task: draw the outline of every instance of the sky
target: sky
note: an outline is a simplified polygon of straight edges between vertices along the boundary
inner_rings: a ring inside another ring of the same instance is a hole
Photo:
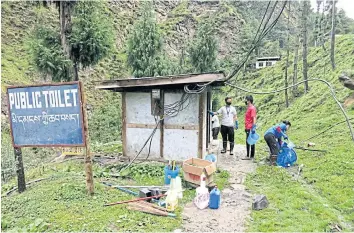
[[[346,13],[347,16],[353,19],[354,19],[354,0],[338,0],[337,6],[338,8],[342,8]],[[312,8],[316,9],[317,8],[316,1],[317,0],[311,0],[311,4]]]

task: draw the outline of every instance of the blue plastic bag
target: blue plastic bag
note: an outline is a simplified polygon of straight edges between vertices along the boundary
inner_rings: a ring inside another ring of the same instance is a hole
[[[216,162],[217,158],[215,154],[208,154],[205,158],[205,160],[207,160],[211,162]]]
[[[277,157],[277,161],[276,161],[278,166],[287,167],[292,166],[297,160],[297,156],[295,151],[291,148],[290,148],[286,142],[284,142]],[[293,147],[293,144],[290,145]]]

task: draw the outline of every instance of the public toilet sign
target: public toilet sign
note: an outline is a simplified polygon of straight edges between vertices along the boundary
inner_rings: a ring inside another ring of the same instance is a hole
[[[14,147],[59,147],[86,146],[85,137],[83,115],[81,88],[80,82],[70,82],[68,83],[49,84],[32,86],[16,86],[8,87],[7,91],[9,114],[13,144]]]

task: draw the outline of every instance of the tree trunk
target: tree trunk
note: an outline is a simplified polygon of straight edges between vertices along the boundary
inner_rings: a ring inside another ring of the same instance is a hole
[[[21,193],[25,191],[26,190],[26,186],[24,170],[23,164],[22,153],[21,148],[14,148],[15,159],[16,167],[17,178],[18,186],[18,192]]]
[[[59,11],[60,31],[60,35],[61,45],[63,49],[65,56],[69,59],[71,59],[71,49],[69,43],[68,38],[71,32],[71,18],[72,2],[68,1],[59,1]],[[73,69],[71,69],[67,72],[72,75],[74,73]]]
[[[305,89],[305,94],[307,93],[309,88],[307,79],[308,81],[307,72],[308,74],[307,67],[307,26],[307,20],[308,8],[308,4],[307,0],[305,0],[304,2],[303,0],[302,19],[302,37],[303,53],[303,75],[305,82],[304,81]]]
[[[74,62],[74,79],[75,81],[79,81],[78,68],[78,63],[76,62]]]
[[[331,38],[331,53],[330,58],[331,60],[332,70],[335,70],[336,66],[335,65],[335,57],[334,59],[335,51],[335,37],[336,19],[336,10],[335,3],[336,5],[336,0],[333,0],[332,5],[332,21]]]
[[[289,46],[290,38],[290,0],[288,3],[289,10],[288,8],[288,15],[287,38],[287,57],[286,61],[285,76],[285,98],[286,106],[288,109],[289,105],[288,89],[288,72],[289,62],[290,44]]]
[[[300,44],[299,43],[299,36],[296,37],[296,42],[294,54],[294,68],[293,81],[293,85],[295,85],[297,82],[298,62],[298,56]],[[298,96],[297,86],[294,86],[293,88],[293,96],[296,97]]]

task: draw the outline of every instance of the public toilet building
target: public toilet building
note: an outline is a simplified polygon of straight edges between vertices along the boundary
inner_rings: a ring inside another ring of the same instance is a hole
[[[153,134],[152,142],[147,144],[139,156],[139,158],[144,158],[149,155],[150,159],[160,159],[181,161],[191,158],[204,158],[208,146],[211,141],[211,118],[207,111],[212,108],[212,87],[224,85],[225,77],[223,72],[215,73],[191,74],[160,77],[135,78],[103,81],[96,85],[96,89],[113,91],[122,93],[122,132],[123,156],[135,157],[144,145],[149,137]],[[196,85],[210,83],[204,92],[197,94],[189,94],[184,89],[186,84],[191,89],[201,87]],[[161,121],[158,120],[163,117]]]

